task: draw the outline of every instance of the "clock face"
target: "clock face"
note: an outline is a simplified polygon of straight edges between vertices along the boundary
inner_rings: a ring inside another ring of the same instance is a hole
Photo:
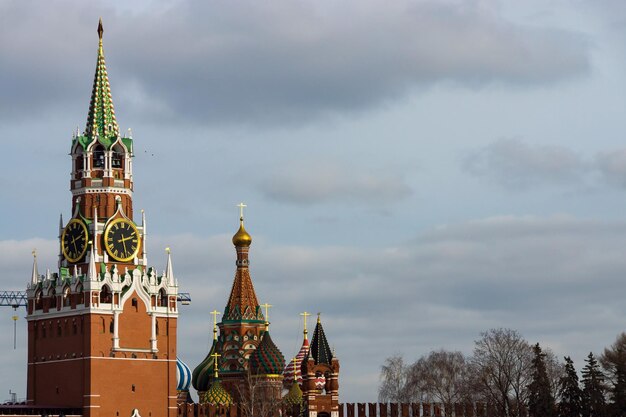
[[[61,239],[62,252],[65,258],[70,262],[76,262],[82,258],[87,250],[88,236],[88,232],[84,223],[77,219],[71,219],[63,231]]]
[[[123,218],[119,218],[110,223],[107,227],[104,233],[104,242],[107,253],[113,258],[118,261],[124,262],[132,260],[138,254],[140,243],[140,237],[137,229],[133,223]]]

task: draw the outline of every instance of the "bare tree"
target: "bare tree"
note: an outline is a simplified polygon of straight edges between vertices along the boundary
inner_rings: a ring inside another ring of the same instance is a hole
[[[441,350],[431,352],[428,356],[424,356],[419,359],[409,368],[406,392],[419,393],[428,401],[437,402],[444,404],[444,416],[452,416],[454,404],[463,402],[472,396],[469,390],[470,372],[470,366],[462,352]]]
[[[481,338],[475,342],[475,347],[473,357],[471,361],[475,371],[475,387],[486,401],[493,404],[499,410],[499,414],[504,417],[521,416],[523,407],[526,402],[528,392],[527,387],[530,382],[530,372],[532,360],[532,349],[526,340],[515,330],[500,328],[481,333]]]
[[[407,384],[408,368],[404,363],[403,357],[399,355],[394,355],[394,356],[387,358],[381,368],[381,376],[380,374],[381,383],[379,387],[379,402],[397,402],[399,403],[411,401],[411,394],[407,390]]]
[[[239,406],[243,417],[272,417],[278,415],[282,404],[281,398],[282,388],[282,382],[270,381],[264,378],[255,376],[248,370],[244,380],[236,386],[237,395],[239,400]]]
[[[561,379],[566,376],[565,365],[558,358],[550,348],[543,348],[544,360],[549,381],[551,394],[558,404],[561,394],[560,385]]]

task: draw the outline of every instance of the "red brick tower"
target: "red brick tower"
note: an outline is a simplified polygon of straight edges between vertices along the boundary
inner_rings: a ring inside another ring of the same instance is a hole
[[[60,230],[59,272],[39,277],[35,260],[31,281],[28,286],[28,369],[27,402],[34,405],[79,408],[90,417],[130,416],[136,409],[141,416],[164,417],[176,416],[176,345],[178,285],[173,273],[169,249],[166,269],[160,277],[153,268],[148,268],[146,249],[146,225],[143,213],[141,225],[134,222],[132,206],[133,182],[132,173],[133,141],[130,135],[121,137],[115,116],[102,45],[103,28],[101,21],[98,27],[99,43],[97,63],[87,123],[83,134],[75,133],[71,145],[72,167],[70,186],[72,194],[72,217],[65,225],[61,219]]]
[[[338,394],[339,386],[338,382],[339,372],[339,362],[337,358],[331,350],[328,343],[318,314],[317,323],[313,335],[308,356],[302,363],[303,387],[303,396],[307,417],[339,417],[339,401]]]

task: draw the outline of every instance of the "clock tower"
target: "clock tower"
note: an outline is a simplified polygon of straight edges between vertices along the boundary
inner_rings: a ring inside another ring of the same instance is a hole
[[[85,417],[130,416],[136,410],[141,415],[157,417],[176,416],[176,345],[178,284],[174,276],[169,248],[166,269],[161,275],[148,266],[146,247],[147,232],[145,214],[141,211],[140,222],[136,222],[133,210],[133,141],[131,133],[120,135],[113,104],[103,48],[103,28],[101,20],[98,26],[99,42],[95,74],[85,131],[73,134],[70,153],[72,161],[70,189],[72,195],[70,219],[65,223],[61,217],[59,228],[59,251],[58,272],[39,275],[35,256],[32,276],[27,288],[28,302],[28,370],[27,403],[38,406],[81,408]]]

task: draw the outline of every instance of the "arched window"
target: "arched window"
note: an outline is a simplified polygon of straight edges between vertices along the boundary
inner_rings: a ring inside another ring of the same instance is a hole
[[[79,305],[84,304],[84,294],[82,285],[79,285],[77,288],[77,293],[78,295],[76,304]]]
[[[123,150],[120,146],[115,146],[112,151],[112,158],[111,162],[112,164],[112,168],[122,168],[123,166]]]
[[[156,305],[163,307],[163,306],[167,306],[167,302],[168,298],[165,290],[163,288],[159,290],[159,296],[157,302],[158,304]]]
[[[81,178],[81,173],[84,169],[84,162],[82,149],[79,147],[78,151],[76,155],[74,169],[75,174],[75,178],[77,179]]]
[[[49,303],[50,308],[55,308],[57,305],[57,301],[56,292],[54,288],[51,288],[51,289],[48,294],[48,295],[50,298],[50,305]]]
[[[41,290],[38,290],[35,296],[35,304],[34,309],[37,310],[41,310],[43,307],[42,298],[42,294]]]
[[[94,150],[93,155],[93,167],[96,168],[104,168],[105,162],[105,156],[104,147],[101,145],[97,145]]]
[[[71,298],[70,289],[69,287],[65,287],[63,291],[63,306],[66,307],[71,305]]]
[[[110,289],[108,285],[104,285],[101,290],[100,295],[100,303],[112,303],[112,294]]]

